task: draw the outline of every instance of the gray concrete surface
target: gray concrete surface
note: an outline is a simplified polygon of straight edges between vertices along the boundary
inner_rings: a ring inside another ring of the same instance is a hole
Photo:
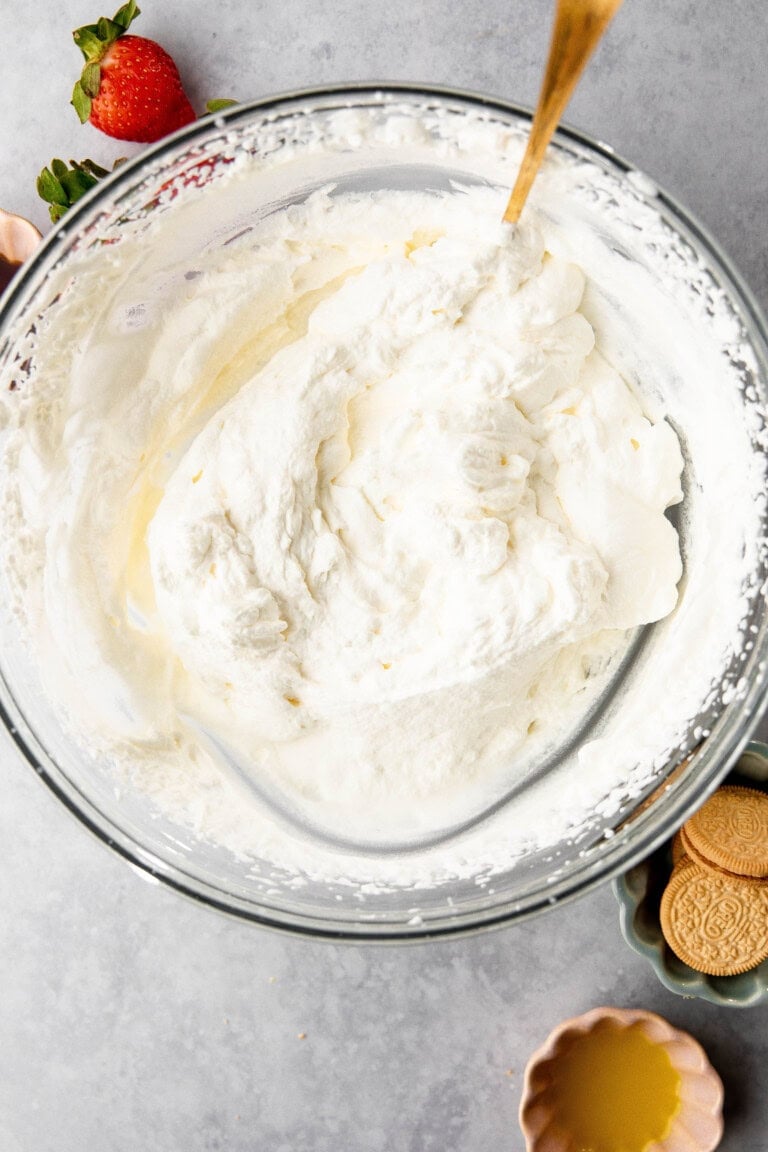
[[[607,888],[530,924],[466,941],[398,949],[346,948],[287,939],[223,918],[142,880],[80,828],[3,743],[0,824],[0,1152],[520,1152],[516,1113],[526,1057],[560,1018],[602,1003],[650,1007],[697,1035],[726,1082],[726,1152],[765,1152],[768,1147],[768,1008],[737,1012],[676,998],[661,987],[646,964],[622,944],[612,895]],[[768,303],[766,10],[762,0],[681,0],[673,5],[627,0],[570,109],[568,121],[613,144],[701,217],[741,268],[765,307]],[[175,55],[196,105],[211,95],[245,98],[306,84],[373,78],[451,83],[532,104],[548,39],[549,0],[394,0],[388,6],[360,0],[218,0],[147,0],[136,31],[157,37]],[[69,31],[112,10],[97,0],[1,0],[0,42],[5,48],[0,81],[0,205],[45,222],[45,210],[34,198],[34,176],[55,155],[104,161],[135,148],[118,146],[78,122],[67,104],[80,61]]]

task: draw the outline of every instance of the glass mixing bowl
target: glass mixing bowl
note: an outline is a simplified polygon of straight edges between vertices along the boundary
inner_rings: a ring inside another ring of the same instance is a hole
[[[110,767],[87,757],[50,706],[13,614],[3,607],[0,634],[0,700],[3,722],[20,752],[65,805],[103,841],[146,874],[206,904],[258,923],[304,934],[350,940],[411,940],[463,933],[531,916],[624,870],[666,840],[733,764],[758,720],[765,693],[768,628],[764,596],[766,516],[758,482],[750,502],[726,498],[744,476],[765,476],[764,409],[768,395],[765,323],[745,285],[709,236],[673,201],[606,147],[563,128],[532,198],[542,212],[564,166],[583,175],[572,187],[573,219],[581,230],[588,274],[591,251],[638,276],[631,314],[610,309],[611,284],[590,288],[584,306],[608,358],[643,390],[651,408],[660,396],[682,443],[685,461],[683,506],[675,514],[685,566],[680,602],[671,618],[641,630],[598,707],[543,770],[563,774],[562,804],[570,803],[567,781],[585,741],[610,735],[642,689],[662,707],[708,662],[706,684],[694,708],[680,696],[681,728],[675,745],[612,808],[599,804],[553,843],[486,873],[406,886],[365,884],[365,877],[333,881],[282,872],[267,860],[239,858],[164,815],[148,798],[117,783]],[[5,388],[22,389],[34,380],[36,341],[67,301],[76,300],[81,262],[145,232],[152,287],[136,305],[158,311],[202,252],[242,242],[258,219],[331,183],[338,190],[416,189],[458,193],[469,184],[509,188],[529,122],[529,113],[506,103],[442,89],[361,86],[291,94],[236,107],[185,128],[126,164],[69,211],[5,294],[0,315],[0,378]],[[706,578],[747,555],[733,632],[743,638],[715,658],[698,647],[699,626],[718,617],[718,593]],[[715,462],[687,418],[696,407],[724,396],[736,422],[735,440],[723,435],[723,461]],[[637,360],[625,350],[645,340],[659,343],[671,366],[666,381],[637,379]],[[157,222],[184,206],[185,226],[167,260],[155,243]],[[681,363],[674,327],[664,330],[664,315],[677,315],[702,359],[691,367]],[[239,185],[232,171],[258,168],[258,178]],[[496,806],[520,805],[520,793]]]

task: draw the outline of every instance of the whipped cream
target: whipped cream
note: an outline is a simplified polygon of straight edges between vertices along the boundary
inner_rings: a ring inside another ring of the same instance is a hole
[[[56,653],[57,679],[86,690],[88,710],[78,718],[101,750],[135,758],[231,757],[328,832],[386,841],[459,822],[524,779],[534,754],[557,744],[587,708],[631,630],[673,610],[681,568],[677,534],[663,512],[681,498],[682,459],[675,434],[664,421],[649,422],[631,390],[600,354],[581,308],[585,277],[577,266],[548,252],[544,232],[534,223],[514,231],[498,222],[498,195],[478,189],[462,195],[399,193],[335,197],[324,191],[266,220],[243,252],[204,264],[156,325],[123,335],[121,310],[101,317],[88,334],[62,401],[62,443],[39,462],[49,491],[41,616]]]
[[[529,733],[554,741],[594,668],[624,644],[624,632],[673,609],[681,570],[677,537],[663,510],[681,498],[679,445],[668,424],[650,424],[621,378],[599,357],[590,325],[578,312],[585,280],[577,267],[549,255],[535,228],[516,233],[498,224],[496,196],[476,192],[460,199],[401,194],[344,201],[323,194],[267,224],[257,245],[270,295],[240,331],[241,382],[234,397],[214,409],[168,477],[146,534],[154,602],[146,621],[167,662],[182,666],[170,702],[175,712],[157,714],[155,692],[143,690],[152,741],[189,713],[239,749],[244,760],[322,810],[322,823],[381,836],[415,824],[431,828],[445,789],[456,790],[454,819],[466,814],[466,783],[497,787],[514,779]],[[211,384],[201,373],[184,397],[197,396]],[[112,610],[125,623],[131,587]],[[211,325],[193,339],[208,356]]]

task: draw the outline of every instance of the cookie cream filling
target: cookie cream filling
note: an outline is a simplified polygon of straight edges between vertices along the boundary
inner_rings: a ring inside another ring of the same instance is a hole
[[[648,419],[632,390],[601,353],[581,306],[585,279],[579,267],[550,251],[543,220],[512,230],[498,224],[498,195],[476,188],[458,196],[400,192],[339,196],[326,191],[266,218],[238,251],[205,257],[151,323],[93,279],[72,362],[44,436],[34,416],[22,420],[10,452],[29,531],[42,542],[40,574],[25,577],[26,610],[45,660],[48,691],[91,748],[135,769],[151,792],[153,776],[171,772],[187,814],[235,773],[255,790],[253,821],[270,822],[266,794],[313,828],[374,842],[431,834],[460,822],[518,785],[584,718],[638,628],[673,611],[681,569],[677,535],[664,511],[680,500],[681,452],[671,426]]]

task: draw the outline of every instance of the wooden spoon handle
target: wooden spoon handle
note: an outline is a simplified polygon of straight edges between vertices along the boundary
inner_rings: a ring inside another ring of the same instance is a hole
[[[623,0],[558,0],[548,60],[525,154],[503,218],[508,224],[517,222],[543,158],[546,148],[588,60]]]

